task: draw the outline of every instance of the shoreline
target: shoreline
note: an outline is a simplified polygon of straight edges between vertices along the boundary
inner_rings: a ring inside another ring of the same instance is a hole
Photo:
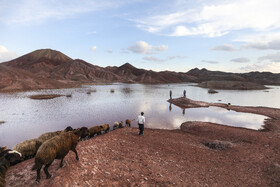
[[[23,92],[38,91],[45,90],[62,89],[81,88],[82,88],[83,85],[93,86],[91,85],[105,85],[124,84],[134,84],[153,85],[158,85],[181,84],[197,84],[192,86],[208,89],[209,89],[208,87],[204,87],[198,86],[198,85],[203,82],[179,82],[161,83],[149,83],[131,82],[88,82],[74,83],[70,82],[68,86],[60,87],[33,88],[19,89],[10,89],[6,90],[0,89],[0,94],[3,93],[12,93]],[[214,89],[217,90],[235,90],[244,91],[244,89]],[[249,89],[252,90],[268,90],[271,88],[266,88],[264,89]],[[265,84],[262,86],[280,86],[280,85],[265,85]]]
[[[48,186],[265,186],[276,186],[280,180],[279,154],[280,150],[280,145],[279,138],[275,137],[272,132],[266,132],[223,126],[214,124],[203,131],[197,131],[196,127],[193,132],[181,130],[145,129],[143,136],[137,136],[139,129],[126,127],[104,134],[95,137],[88,140],[79,142],[77,149],[80,158],[79,162],[75,159],[75,155],[71,150],[64,160],[64,166],[59,169],[59,164],[60,160],[55,160],[48,170],[53,176],[47,180],[42,170],[40,183],[35,183],[36,175],[36,171],[30,171],[34,163],[34,158],[27,160],[9,168],[6,177],[7,186],[39,186],[37,187]],[[216,141],[225,142],[232,145],[223,150],[208,148],[206,144]],[[210,126],[206,122],[205,125]]]
[[[201,101],[197,101],[182,97],[179,98],[166,100],[168,101],[168,102],[177,106],[184,109],[185,108],[191,108],[208,107],[212,106],[219,107],[238,112],[250,113],[255,114],[263,115],[269,117],[264,123],[263,127],[263,131],[280,131],[280,127],[276,124],[280,124],[280,109],[276,108],[265,107],[259,106],[255,107],[251,106],[246,106],[232,105],[228,106],[227,104],[219,103],[212,103]]]
[[[80,159],[76,161],[74,153],[70,151],[64,160],[64,166],[59,169],[59,160],[55,160],[48,170],[53,176],[47,180],[42,170],[40,183],[35,183],[36,171],[31,171],[35,158],[27,160],[9,168],[6,177],[7,186],[102,186],[264,186],[277,186],[280,182],[280,114],[280,109],[264,107],[247,107],[233,105],[229,107],[232,110],[259,114],[271,117],[268,121],[266,130],[261,131],[206,122],[194,121],[182,123],[181,129],[174,130],[154,129],[145,128],[143,136],[137,136],[139,129],[126,127],[112,131],[78,143],[77,149]],[[167,100],[184,108],[191,107],[204,107],[215,106],[227,108],[227,104],[196,101],[185,98]]]

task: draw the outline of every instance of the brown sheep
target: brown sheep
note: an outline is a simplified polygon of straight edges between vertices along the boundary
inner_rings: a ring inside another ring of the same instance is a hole
[[[4,155],[4,151],[6,151],[8,149],[5,145],[4,147],[0,146],[0,158]]]
[[[80,140],[83,140],[90,135],[89,129],[86,127],[83,127],[76,129],[79,130],[81,135],[80,136]]]
[[[70,126],[69,126],[67,127],[66,127],[64,131],[66,132],[75,130]]]
[[[64,131],[62,131],[48,132],[43,134],[38,137],[38,140],[42,142],[42,143],[46,141],[47,140],[48,140],[53,137],[58,135],[63,132],[73,131],[73,128],[71,126],[67,126],[69,127],[66,127]]]
[[[131,121],[128,119],[127,118],[125,122],[126,126],[131,127]]]
[[[51,165],[55,158],[56,159],[61,159],[60,166],[61,168],[63,165],[63,160],[70,150],[74,152],[76,155],[76,159],[79,160],[78,154],[76,150],[76,147],[78,143],[78,139],[80,138],[81,131],[77,130],[78,131],[70,132],[64,132],[48,140],[41,145],[36,154],[35,159],[35,164],[32,169],[34,170],[37,169],[37,176],[36,181],[40,182],[40,171],[43,165],[45,165],[44,170],[47,179],[51,177],[51,176],[48,171],[48,167]]]
[[[44,142],[47,140],[49,140],[49,139],[62,133],[64,131],[56,131],[54,132],[48,132],[41,135],[37,138],[39,141]]]
[[[93,138],[95,134],[100,135],[103,129],[103,126],[96,126],[89,128],[89,133],[90,133],[89,137],[91,138],[92,136]]]
[[[124,126],[123,127],[123,122],[122,120],[119,124],[119,128],[123,128]]]
[[[114,130],[118,128],[119,128],[119,122],[115,121],[117,122],[114,122],[113,129]]]
[[[8,169],[8,168],[11,164],[12,163],[16,161],[16,160],[20,160],[21,156],[21,154],[16,151],[8,149],[4,149],[6,150],[1,150],[0,165],[0,185],[1,187],[5,187],[6,185],[5,179],[5,175]]]
[[[101,125],[103,130],[105,133],[109,132],[110,128],[109,124],[103,124]]]
[[[51,132],[45,133],[41,135],[36,139],[32,139],[24,141],[18,144],[13,147],[13,150],[15,150],[21,153],[23,157],[24,160],[29,159],[35,156],[37,151],[42,143],[49,139],[50,139],[55,136],[58,135],[63,132],[63,131],[58,131],[54,132]],[[69,126],[64,130],[65,132],[69,131],[71,131],[74,129],[70,126]]]
[[[27,140],[20,143],[14,146],[12,149],[17,151],[21,153],[24,160],[29,159],[35,156],[36,153],[38,149],[42,143],[44,141],[41,141],[37,139],[29,139],[31,140]]]

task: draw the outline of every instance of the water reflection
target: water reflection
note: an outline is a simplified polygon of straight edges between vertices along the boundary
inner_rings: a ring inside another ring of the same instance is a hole
[[[24,140],[37,137],[44,132],[60,130],[70,125],[74,128],[85,126],[89,127],[105,123],[112,125],[115,121],[124,121],[128,119],[132,120],[136,118],[142,110],[145,114],[147,122],[145,126],[151,128],[170,129],[179,128],[181,124],[186,121],[209,121],[211,122],[256,129],[260,128],[265,118],[264,116],[240,113],[215,107],[205,108],[187,109],[183,110],[179,107],[173,106],[166,101],[170,96],[170,90],[172,90],[172,97],[181,97],[184,90],[186,90],[186,95],[192,99],[200,100],[213,101],[217,102],[218,98],[222,100],[221,102],[238,104],[235,101],[250,101],[250,99],[244,99],[238,94],[233,91],[223,95],[224,92],[219,91],[219,94],[213,95],[209,95],[206,90],[200,88],[194,87],[189,84],[151,85],[129,84],[114,84],[112,85],[105,85],[83,86],[82,88],[53,90],[47,90],[17,93],[9,93],[0,94],[0,121],[6,121],[0,127],[0,144],[11,147],[17,143]],[[60,97],[49,100],[33,100],[27,97],[34,94],[71,94],[71,97]],[[272,89],[269,93],[263,92],[246,92],[241,92],[247,97],[253,98],[257,93],[257,98],[261,97],[260,93],[265,94],[262,100],[277,93],[280,94],[280,89]],[[134,120],[131,125],[137,127],[136,120]],[[86,94],[90,90],[92,94]],[[227,95],[231,95],[230,101]],[[242,104],[248,106],[248,102]],[[114,90],[113,94],[110,90]]]

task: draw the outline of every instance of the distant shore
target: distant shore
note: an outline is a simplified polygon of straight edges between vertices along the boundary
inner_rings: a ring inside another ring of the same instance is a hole
[[[152,83],[152,85],[173,84],[198,84],[193,86],[195,86],[205,88],[215,89],[220,90],[261,90],[270,89],[266,87],[266,86],[249,82],[249,83],[244,82],[232,81],[205,81],[207,82],[195,83],[191,82],[173,83]],[[86,83],[79,83],[73,84],[71,81],[71,83],[60,86],[40,88],[30,86],[27,88],[22,88],[18,89],[16,88],[4,89],[0,89],[0,94],[3,93],[9,93],[26,92],[33,91],[46,90],[51,89],[49,90],[60,89],[83,88],[81,87],[84,85],[90,85],[88,86],[97,85],[112,85],[117,83],[126,84],[142,84],[144,85],[148,83],[142,83],[132,82],[134,83],[128,82],[106,82]]]
[[[249,113],[258,114],[270,117],[270,119],[265,121],[265,123],[263,127],[264,129],[262,130],[269,130],[280,129],[278,122],[280,125],[280,109],[275,108],[263,107],[240,106],[236,105],[231,105],[220,103],[212,103],[201,101],[195,101],[187,98],[181,97],[182,98],[170,99],[167,101],[170,103],[176,105],[182,108],[192,108],[207,107],[214,106],[224,108],[229,110],[233,110],[237,112],[242,112]]]
[[[198,84],[197,86],[199,87],[206,88],[224,90],[263,90],[268,89],[266,86],[259,84],[251,82],[237,81],[227,81],[223,80],[219,81],[214,81],[215,80],[211,81],[207,81],[199,83]]]

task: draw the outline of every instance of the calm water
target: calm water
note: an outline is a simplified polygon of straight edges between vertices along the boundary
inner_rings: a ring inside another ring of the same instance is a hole
[[[212,122],[255,129],[259,129],[263,123],[265,116],[229,111],[218,107],[187,109],[185,111],[174,105],[170,106],[168,102],[170,88],[173,92],[173,97],[179,97],[183,95],[183,90],[186,89],[188,97],[195,100],[214,102],[232,103],[233,105],[256,106],[264,106],[280,108],[280,87],[272,87],[268,92],[262,91],[221,91],[217,94],[212,95],[208,94],[206,89],[195,87],[190,84],[150,85],[129,84],[116,84],[112,85],[86,86],[82,88],[54,90],[47,90],[7,94],[0,94],[0,121],[7,121],[0,126],[0,145],[6,145],[10,147],[24,140],[34,138],[45,132],[61,130],[70,125],[74,128],[85,126],[89,127],[105,123],[112,125],[114,121],[125,121],[125,119],[134,119],[139,115],[141,111],[145,112],[147,122],[145,127],[153,128],[170,129],[179,128],[182,122],[195,120]],[[49,100],[33,100],[27,97],[34,94],[72,94],[71,98],[61,97]],[[97,90],[89,95],[85,93],[91,88]],[[112,88],[116,91],[113,93],[109,92]],[[136,126],[136,122],[132,121],[132,126]]]

